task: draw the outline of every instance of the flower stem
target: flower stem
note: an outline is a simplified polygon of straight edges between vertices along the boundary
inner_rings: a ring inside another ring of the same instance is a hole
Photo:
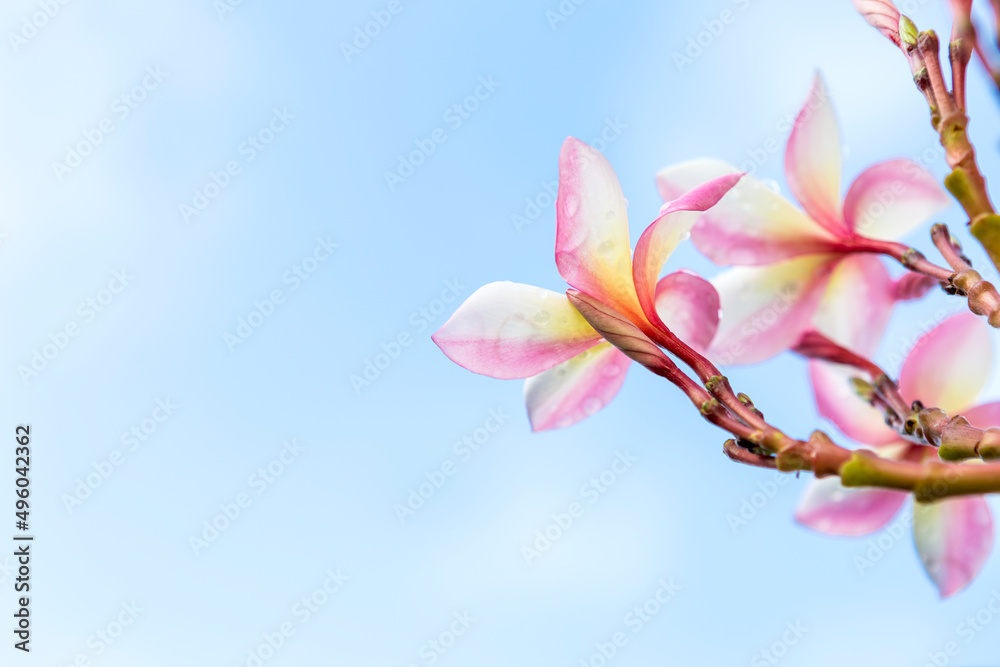
[[[928,100],[933,126],[938,132],[940,143],[945,150],[946,160],[952,171],[945,179],[945,186],[962,206],[968,216],[970,231],[982,245],[996,267],[1000,270],[1000,219],[990,199],[985,179],[980,171],[967,130],[969,120],[965,106],[965,78],[969,55],[969,43],[990,70],[996,84],[1000,87],[1000,81],[990,68],[976,38],[970,17],[957,17],[955,34],[957,38],[948,48],[952,69],[952,92],[948,91],[941,68],[938,38],[933,31],[922,32],[907,52],[913,68],[915,62],[921,66],[914,74],[915,83]]]
[[[816,331],[810,331],[803,336],[793,350],[808,358],[852,366],[868,374],[874,384],[866,385],[861,381],[864,398],[884,412],[887,422],[903,439],[936,448],[941,459],[956,461],[975,458],[992,459],[1000,458],[1000,428],[981,429],[974,427],[962,416],[949,417],[942,409],[924,407],[919,401],[909,404],[903,397],[897,384],[879,367],[870,360],[843,347]]]
[[[952,268],[941,267],[931,262],[917,250],[900,243],[861,237],[854,242],[853,250],[857,252],[871,252],[885,255],[894,259],[913,272],[925,275],[940,281],[949,293],[967,297],[970,311],[978,315],[986,316],[990,325],[1000,329],[1000,294],[992,284],[982,279],[981,275],[973,269],[958,247],[953,243],[945,225],[938,224],[932,227],[932,239]]]
[[[955,272],[944,267],[939,266],[930,261],[919,251],[911,247],[897,242],[866,238],[862,237],[857,240],[853,247],[854,251],[881,254],[894,259],[910,271],[926,275],[944,283],[949,283]]]

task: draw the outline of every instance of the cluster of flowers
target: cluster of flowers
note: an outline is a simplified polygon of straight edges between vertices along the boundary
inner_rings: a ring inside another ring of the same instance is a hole
[[[594,323],[594,306],[654,342],[680,341],[691,356],[728,364],[755,364],[818,336],[864,359],[874,355],[896,303],[921,297],[941,280],[918,272],[893,280],[879,255],[900,258],[898,240],[950,205],[948,195],[929,172],[909,160],[889,160],[862,171],[842,196],[840,131],[822,80],[818,75],[788,140],[785,156],[786,183],[801,209],[752,176],[716,159],[700,159],[662,169],[656,179],[665,204],[631,251],[625,199],[615,172],[601,153],[573,138],[566,139],[560,155],[555,259],[558,272],[571,288],[566,294],[512,282],[493,282],[476,291],[432,338],[451,360],[474,372],[502,379],[523,378],[528,416],[534,431],[570,426],[606,406],[618,392],[633,360],[657,370],[639,353]],[[1000,402],[974,406],[992,367],[989,328],[983,320],[967,312],[944,321],[920,340],[902,366],[897,392],[909,403],[932,405],[983,429],[1000,423]],[[914,505],[913,530],[922,563],[944,597],[966,587],[985,562],[993,542],[992,517],[983,495],[970,494]],[[858,387],[856,367],[813,357],[808,365],[819,413],[880,458],[903,462],[938,461],[938,449],[886,424],[886,415]],[[862,535],[884,528],[912,494],[889,488],[846,488],[836,475],[811,481],[796,516],[802,524],[831,535]],[[687,238],[713,262],[729,268],[710,281],[683,269],[660,277],[669,255]],[[872,23],[899,44],[900,15],[891,16],[891,2],[856,2]]]

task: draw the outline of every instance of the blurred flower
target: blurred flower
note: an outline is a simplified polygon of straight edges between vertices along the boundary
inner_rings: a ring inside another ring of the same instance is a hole
[[[967,313],[951,317],[922,337],[907,357],[901,370],[900,391],[908,401],[918,399],[928,406],[939,407],[950,415],[964,415],[972,425],[984,428],[1000,423],[1000,401],[970,407],[986,383],[993,365],[989,332],[975,316]],[[915,503],[913,519],[914,540],[922,563],[944,598],[964,588],[978,573],[988,557],[993,541],[993,524],[988,504],[983,496],[963,496],[927,504]],[[909,494],[890,490],[843,487],[835,476],[811,482],[797,512],[797,521],[826,534],[854,536],[863,535],[882,529],[902,507]],[[907,442],[882,422],[878,412],[850,390],[846,381],[848,369],[820,361],[810,361],[812,380],[820,413],[834,422],[845,434],[865,444],[886,458],[916,460],[939,458],[935,448]]]
[[[896,298],[916,293],[894,289],[879,259],[858,252],[871,252],[871,239],[892,239],[904,236],[951,202],[934,177],[914,162],[900,159],[879,163],[860,173],[841,202],[841,145],[836,121],[823,80],[817,75],[809,96],[792,129],[785,153],[786,180],[804,213],[760,181],[748,175],[693,226],[692,238],[697,247],[716,264],[739,266],[712,280],[720,295],[724,316],[709,354],[725,363],[752,363],[769,358],[794,344],[806,329],[851,326],[840,319],[876,318],[868,325],[877,337],[881,332],[874,323],[886,321]],[[667,201],[700,183],[737,170],[719,160],[699,159],[663,169],[656,177],[662,197]]]
[[[901,47],[900,28],[901,13],[890,0],[853,0],[854,6],[870,25],[874,27],[897,46]]]
[[[633,266],[626,211],[627,204],[613,169],[600,152],[571,137],[562,145],[557,206],[556,262],[559,273],[570,286],[604,303],[645,331],[666,327],[695,349],[704,349],[716,332],[719,307],[718,296],[711,284],[694,274],[679,271],[657,280],[666,259],[687,235],[699,214],[713,205],[741,178],[739,174],[724,175],[696,188],[661,208],[661,214],[647,229],[637,244]],[[564,294],[513,282],[494,282],[477,290],[431,338],[451,360],[474,372],[501,379],[526,378],[524,393],[533,431],[568,426],[601,409],[618,393],[631,360],[601,337],[576,310]]]

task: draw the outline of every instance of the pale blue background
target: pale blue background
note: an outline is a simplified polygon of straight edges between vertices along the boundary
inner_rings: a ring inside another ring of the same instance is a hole
[[[954,628],[1000,589],[1000,559],[992,559],[971,589],[943,603],[923,573],[907,534],[863,577],[854,564],[869,542],[820,538],[790,519],[806,479],[790,481],[735,535],[726,521],[772,474],[734,466],[720,454],[724,435],[701,422],[673,389],[635,367],[613,405],[574,428],[532,436],[524,416],[520,384],[478,377],[448,362],[428,338],[446,313],[421,332],[409,319],[456,279],[468,293],[501,278],[562,290],[553,262],[554,207],[518,233],[510,219],[556,175],[559,146],[567,134],[591,141],[616,117],[628,127],[606,150],[630,201],[633,239],[659,210],[654,172],[673,162],[709,154],[739,163],[768,139],[785,140],[775,126],[801,104],[817,67],[830,84],[847,148],[845,183],[874,160],[917,154],[937,144],[902,57],[856,16],[849,1],[586,2],[553,29],[546,15],[558,2],[402,2],[403,11],[350,63],[338,47],[387,2],[271,2],[247,0],[220,19],[211,0],[70,1],[20,50],[0,45],[0,266],[3,432],[27,421],[34,427],[35,651],[28,658],[2,646],[2,664],[68,665],[81,653],[102,666],[244,665],[265,634],[291,620],[297,631],[265,665],[426,665],[419,650],[466,609],[478,620],[435,665],[578,665],[623,626],[623,615],[654,593],[661,578],[673,579],[682,590],[614,659],[612,665],[747,665],[796,621],[809,629],[780,664],[917,666],[955,639],[963,652],[949,664],[987,664],[1000,651],[1000,618],[967,644]],[[786,354],[762,369],[729,369],[734,382],[790,433],[804,435],[818,424],[800,360]],[[527,566],[519,549],[625,448],[639,460],[537,562]],[[289,127],[188,225],[177,210],[270,119],[275,106],[296,114]],[[51,168],[151,66],[170,74],[73,173],[58,181]],[[135,280],[27,386],[16,371],[124,266]],[[63,507],[65,495],[167,396],[181,407],[74,512]],[[974,66],[971,126],[988,173],[999,174],[997,99]],[[922,321],[962,305],[937,294],[924,304],[901,307],[881,355],[905,350]],[[449,139],[394,193],[382,174],[438,126]],[[253,504],[197,557],[187,542],[227,502],[248,490]],[[459,470],[402,526],[392,508],[448,458]],[[222,338],[276,287],[288,300],[233,354]],[[247,478],[293,437],[307,449],[262,495],[252,492]],[[281,277],[327,234],[342,247],[293,293]],[[356,394],[349,379],[402,332],[413,340],[371,386]],[[302,625],[291,608],[339,566],[351,580]],[[459,129],[448,128],[441,114],[474,90],[481,75],[502,84]],[[681,72],[672,57],[727,7],[736,19]],[[492,408],[511,417],[468,462],[457,459],[451,445],[483,424]],[[145,610],[99,657],[87,641],[133,599]],[[0,13],[5,36],[39,8],[33,0],[8,0]],[[950,28],[938,0],[925,0],[912,14],[922,27]],[[715,271],[686,247],[671,266]],[[785,189],[779,154],[757,172]],[[9,579],[0,587],[0,611],[13,611]],[[944,218],[958,227],[962,220],[954,207]],[[2,466],[13,468],[12,437]]]

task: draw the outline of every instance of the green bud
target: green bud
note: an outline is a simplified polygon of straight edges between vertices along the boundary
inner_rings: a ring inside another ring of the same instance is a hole
[[[909,46],[915,46],[917,43],[918,29],[910,18],[901,14],[899,22],[899,32],[902,42]]]
[[[875,397],[875,389],[870,383],[860,378],[854,377],[849,379],[851,387],[855,394],[856,394],[863,399],[870,402]]]
[[[714,398],[712,398],[701,403],[700,410],[702,415],[707,416],[711,414],[720,407],[720,403]]]

